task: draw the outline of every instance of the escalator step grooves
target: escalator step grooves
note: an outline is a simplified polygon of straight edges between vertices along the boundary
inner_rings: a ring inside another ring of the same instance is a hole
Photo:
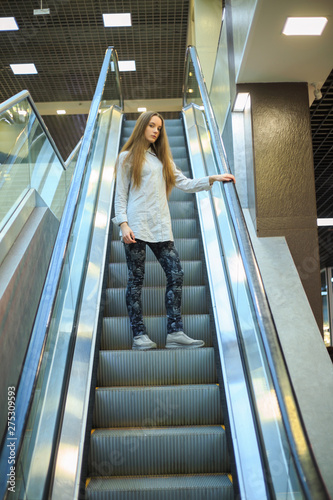
[[[199,425],[217,425],[223,422],[221,411],[219,389],[216,384],[211,385],[199,384],[201,385],[179,386],[145,387],[119,387],[97,388],[96,391],[93,424],[94,428],[123,427],[145,427],[168,426]]]
[[[171,216],[171,218],[176,219],[180,219],[195,218],[196,214],[195,206],[193,201],[174,201],[169,203],[169,207]]]
[[[183,286],[182,303],[182,314],[204,314],[208,313],[208,307],[206,295],[206,290],[205,286],[190,286],[192,287]],[[165,287],[146,287],[142,289],[142,295],[143,315],[159,315],[165,311]],[[115,316],[124,316],[127,314],[127,310],[124,291],[124,288],[119,288],[117,289],[107,289],[106,296],[105,315],[110,317]]]
[[[229,469],[225,430],[220,426],[194,426],[190,427],[147,428],[123,429],[97,429],[91,436],[90,458],[88,466],[91,476],[112,475],[122,476],[133,475],[180,474],[215,473]],[[107,463],[104,458],[108,457]]]
[[[199,235],[199,231],[196,219],[192,218],[193,219],[180,220],[182,219],[172,219],[172,227],[173,235],[175,239],[184,238],[194,238]],[[119,228],[113,224],[112,232],[113,230],[112,237],[114,239],[119,239]]]
[[[145,267],[145,276],[143,284],[144,287],[150,287],[154,286],[161,287],[166,287],[166,279],[165,274],[161,266],[158,262],[146,262]],[[184,273],[184,278],[183,282],[185,286],[203,285],[202,265],[202,261],[182,261],[182,266]],[[126,288],[128,276],[128,271],[126,263],[114,263],[109,266],[109,279],[108,284],[109,288],[119,288],[123,287]]]
[[[200,258],[200,254],[199,239],[192,237],[194,238],[183,238],[175,239],[175,245],[179,254],[182,263],[186,260],[197,260]],[[111,255],[110,260],[111,262],[110,267],[114,263],[125,262],[125,254],[122,241],[111,241]],[[148,246],[146,249],[146,262],[156,262],[156,258],[151,250]]]
[[[152,476],[148,477],[100,477],[92,478],[86,490],[86,500],[189,500],[187,499],[196,500],[233,500],[233,491],[232,484],[228,476],[224,474],[216,474],[212,475],[200,475],[182,476],[176,475],[160,477],[156,477]]]
[[[114,350],[131,349],[133,336],[127,315],[123,317],[104,317],[103,322],[103,330],[101,338],[101,350]],[[208,314],[199,315],[183,315],[182,317],[185,331],[188,332],[189,336],[196,339],[202,339],[205,343],[206,348],[212,346],[212,340],[210,330],[210,318]],[[164,348],[167,334],[166,327],[166,318],[163,316],[147,316],[143,319],[152,340],[157,343],[158,348]]]
[[[217,381],[213,348],[202,348],[204,349],[184,350],[173,350],[129,351],[100,351],[99,356],[99,363],[97,379],[97,384],[99,387],[124,386],[146,386],[197,384],[209,384],[216,383]]]

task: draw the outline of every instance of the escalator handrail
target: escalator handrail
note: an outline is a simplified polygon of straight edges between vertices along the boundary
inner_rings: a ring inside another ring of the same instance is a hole
[[[106,78],[111,61],[116,62],[115,66],[117,82],[119,79],[119,73],[117,61],[117,53],[113,47],[107,47],[102,67],[90,109],[86,127],[78,157],[77,163],[62,216],[48,271],[42,293],[29,345],[22,369],[16,397],[16,450],[18,455],[27,422],[34,389],[36,384],[51,319],[60,277],[65,261],[66,250],[71,232],[76,207],[80,192],[81,186],[84,180],[84,174],[98,117],[98,112],[104,89]],[[6,454],[6,434],[0,454],[0,471],[4,472],[3,477],[6,477],[8,466]],[[0,499],[4,495],[6,483],[0,481]]]
[[[232,183],[226,183],[224,187],[237,240],[243,263],[264,349],[274,386],[290,448],[302,488],[306,498],[310,500],[312,498],[309,482],[310,478],[314,490],[322,494],[316,497],[326,499],[330,498],[312,450],[307,432],[299,409],[287,366],[277,334],[274,322],[246,224],[237,193]],[[212,106],[205,83],[203,74],[195,46],[189,46],[186,51],[185,62],[185,79],[188,74],[187,70],[190,59],[192,62],[211,137],[212,145],[220,171],[224,173],[230,173],[226,154]],[[297,450],[298,435],[303,435],[304,439],[307,444],[307,456],[300,455]],[[184,85],[183,103],[184,107],[188,104],[186,100],[186,91],[187,81],[185,80]],[[288,405],[284,402],[288,395]]]
[[[31,96],[28,90],[23,90],[1,104],[0,105],[0,115],[21,102],[26,99],[31,107],[42,128],[43,131],[51,145],[63,169],[66,170],[66,165],[50,133]]]
[[[75,156],[78,152],[82,144],[83,136],[82,136],[72,151],[68,157],[65,162],[66,168],[66,170],[69,166],[71,162]]]

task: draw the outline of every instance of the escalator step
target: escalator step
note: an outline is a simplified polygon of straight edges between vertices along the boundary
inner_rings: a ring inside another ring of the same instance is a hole
[[[131,349],[133,336],[130,326],[128,316],[122,317],[103,318],[103,330],[101,338],[101,350],[118,350]],[[182,315],[184,330],[190,337],[203,340],[206,347],[212,347],[212,340],[210,330],[210,318],[208,314],[205,315]],[[158,317],[151,316],[143,318],[151,339],[157,343],[158,348],[164,348],[167,333],[166,328],[166,317],[162,316]]]
[[[187,474],[229,472],[229,463],[226,442],[226,435],[223,426],[199,426],[181,427],[168,427],[127,429],[97,429],[91,434],[90,451],[88,466],[91,476],[106,476],[115,475],[119,476],[136,475],[177,474]],[[102,468],[98,466],[102,463]]]
[[[168,133],[169,144],[172,150],[175,148],[185,148],[185,140],[183,136],[176,134],[171,134],[170,132],[170,136]],[[126,134],[123,135],[120,142],[120,150],[129,138],[132,131],[132,130],[128,129],[127,131],[126,129]],[[185,155],[181,156],[185,158]]]
[[[145,277],[143,286],[149,287],[154,286],[166,286],[166,276],[159,262],[145,262]],[[184,273],[184,280],[183,282],[185,286],[199,285],[203,285],[202,262],[200,261],[183,261],[182,266]],[[127,278],[128,272],[126,263],[114,263],[109,265],[109,275],[108,288],[117,288],[126,287],[127,283]]]
[[[181,476],[177,475],[157,477],[152,476],[142,477],[100,477],[92,478],[87,487],[85,496],[86,500],[204,500],[233,500],[233,486],[228,475],[224,474],[198,475]]]
[[[177,249],[180,258],[182,262],[186,260],[198,260],[200,257],[200,251],[199,242],[198,238],[176,238],[175,241],[175,246]],[[115,240],[111,242],[111,248],[110,263],[116,263],[125,262],[125,254],[123,244],[120,240]],[[156,262],[156,258],[150,248],[146,245],[146,262]]]
[[[207,295],[205,286],[184,286],[182,296],[182,314],[204,314],[208,313]],[[165,287],[146,287],[142,289],[142,299],[143,315],[160,315],[165,313]],[[106,293],[105,316],[127,316],[127,310],[124,291],[122,287],[117,289],[107,289]]]
[[[146,427],[169,426],[198,425],[217,425],[223,423],[221,411],[219,388],[216,384],[208,385],[197,385],[150,387],[120,387],[96,388],[93,428],[128,427]]]
[[[172,150],[177,147],[179,147],[186,148],[185,139],[183,135],[171,135],[171,133],[168,137],[169,143],[171,150]]]
[[[177,162],[179,158],[180,159],[186,158],[187,161],[187,150],[185,146],[175,146],[173,147],[172,148],[172,155],[175,162],[177,166]]]
[[[169,120],[165,122],[166,131],[168,136],[168,137],[177,136],[184,136],[184,129],[181,121],[179,120],[175,120],[174,123],[169,123]],[[134,128],[136,121],[132,120],[130,121],[124,121],[122,131],[122,136],[129,137],[130,137],[131,134]]]
[[[173,157],[174,161],[177,167],[183,172],[185,176],[190,177],[191,177],[191,175],[189,171],[189,163],[187,157],[186,158],[184,157],[179,158],[177,157]]]
[[[167,349],[144,351],[123,350],[115,351],[99,351],[99,362],[97,378],[97,387],[143,386],[177,385],[192,384],[213,384],[217,382],[217,376],[216,372],[213,348],[201,348],[199,349],[185,350],[181,349],[177,350],[167,350]]]
[[[171,218],[178,219],[182,219],[195,218],[196,216],[196,211],[195,206],[193,201],[172,201],[169,203],[170,215],[171,213]]]
[[[197,223],[196,219],[192,218],[193,219],[182,220],[176,219],[172,220],[171,224],[172,224],[173,235],[175,239],[184,238],[194,238],[199,236],[199,232]],[[118,240],[120,231],[119,227],[113,224],[112,232],[113,230],[112,236],[113,240]]]
[[[175,136],[184,136],[184,128],[181,121],[179,121],[178,124],[176,124],[170,127],[168,124],[166,127],[166,133],[167,131],[168,138]]]
[[[167,130],[171,129],[176,126],[182,125],[182,122],[180,118],[175,118],[177,119],[165,119],[165,126]],[[184,133],[184,131],[181,132]],[[162,115],[163,117],[163,114]]]

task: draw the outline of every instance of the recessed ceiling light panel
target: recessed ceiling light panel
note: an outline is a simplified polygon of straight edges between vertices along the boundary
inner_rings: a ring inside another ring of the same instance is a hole
[[[317,221],[317,226],[333,226],[333,219],[331,218],[318,218]]]
[[[284,27],[282,33],[288,36],[320,36],[322,33],[327,23],[327,17],[288,17]]]
[[[134,60],[130,60],[128,61],[118,61],[119,72],[120,71],[136,71],[136,65]]]
[[[10,66],[12,70],[15,75],[24,74],[36,74],[38,73],[36,68],[34,64],[33,63],[29,63],[27,64],[10,64]]]
[[[0,31],[7,31],[18,30],[19,28],[14,17],[0,17]]]
[[[131,19],[131,14],[129,13],[122,13],[118,14],[103,14],[103,18],[104,26],[107,27],[125,27],[132,26]]]

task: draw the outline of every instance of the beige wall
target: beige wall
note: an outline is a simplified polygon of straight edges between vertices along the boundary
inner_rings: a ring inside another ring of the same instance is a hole
[[[319,253],[316,218],[317,219],[312,146],[307,87],[306,83],[256,83],[237,85],[238,91],[250,93],[251,99],[252,142],[254,159],[253,170],[247,177],[253,178],[254,196],[249,196],[249,208],[259,237],[276,236],[284,236],[287,242],[319,327],[322,331],[322,309],[320,287]]]

